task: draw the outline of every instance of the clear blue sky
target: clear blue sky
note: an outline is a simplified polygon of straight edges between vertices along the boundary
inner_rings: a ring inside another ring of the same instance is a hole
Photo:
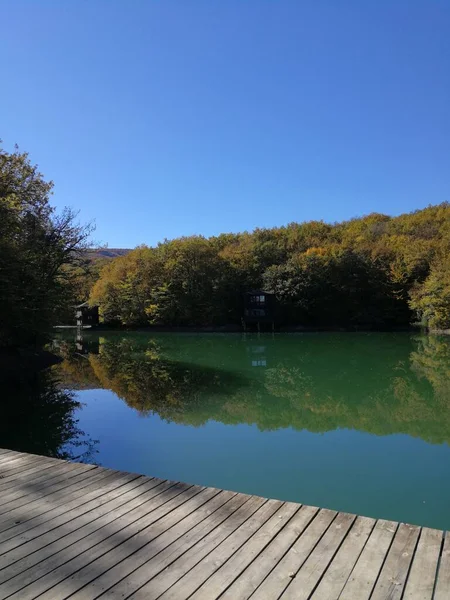
[[[334,221],[375,211],[396,214],[450,199],[450,0],[27,0],[0,0],[1,50],[0,136],[8,150],[17,142],[55,183],[54,203],[80,208],[82,220],[97,220],[96,239],[113,247],[128,247],[194,233],[209,235],[314,219]]]

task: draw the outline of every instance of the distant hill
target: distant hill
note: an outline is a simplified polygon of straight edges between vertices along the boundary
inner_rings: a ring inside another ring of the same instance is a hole
[[[131,249],[115,248],[102,248],[96,249],[88,250],[87,255],[91,260],[99,259],[104,258],[102,259],[109,258],[116,258],[124,255],[131,251]]]

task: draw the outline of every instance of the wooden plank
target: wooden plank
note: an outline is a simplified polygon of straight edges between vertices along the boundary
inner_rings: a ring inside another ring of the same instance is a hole
[[[110,500],[120,499],[124,495],[135,489],[140,494],[139,488],[145,483],[146,478],[138,477],[124,476],[120,479],[108,480],[102,479],[96,489],[95,485],[85,488],[85,494],[80,493],[79,499],[66,504],[66,509],[56,516],[50,513],[51,519],[45,520],[37,519],[33,527],[21,533],[18,544],[15,535],[0,545],[0,569],[4,568],[6,562],[13,557],[26,556],[30,548],[38,548],[44,545],[49,536],[54,540],[60,535],[66,535],[74,528],[80,525],[81,521],[88,522],[95,517],[90,513],[100,510],[108,511]],[[107,485],[101,486],[102,481],[106,481]]]
[[[9,503],[13,504],[16,501],[24,497],[29,497],[33,498],[38,495],[42,495],[47,487],[56,483],[68,480],[80,473],[89,471],[100,470],[95,465],[87,465],[73,464],[74,468],[68,467],[65,463],[59,467],[52,470],[50,474],[43,473],[32,480],[28,480],[21,485],[17,485],[13,488],[1,495],[0,506],[0,514],[9,510]]]
[[[62,462],[57,459],[29,454],[15,454],[5,458],[5,460],[0,463],[0,474],[3,475],[7,471],[12,471],[24,468],[27,465],[36,464],[47,465],[51,465],[56,466]]]
[[[189,597],[224,563],[282,506],[282,502],[273,500],[268,500],[246,521],[235,531],[220,544],[214,548],[208,556],[203,559],[172,587],[160,597],[162,598],[181,599]]]
[[[0,448],[0,455],[7,454],[13,452],[12,450]]]
[[[161,553],[169,546],[180,539],[196,525],[204,520],[219,506],[234,493],[221,491],[213,488],[206,488],[202,493],[197,495],[194,500],[184,504],[181,509],[188,515],[167,530],[160,534],[154,543],[147,543],[148,535],[144,539],[144,544],[139,550],[119,561],[115,558],[105,555],[101,560],[101,565],[95,565],[97,572],[104,573],[92,580],[90,584],[84,587],[72,596],[73,600],[87,597],[96,597],[108,590],[108,598],[111,598],[110,588],[131,574],[133,585],[136,581],[136,570],[143,565],[146,569],[148,578],[148,561]],[[195,502],[194,506],[188,506],[191,502]]]
[[[17,590],[10,598],[30,600],[40,594],[52,600],[58,596],[59,591],[53,588],[107,552],[122,544],[131,546],[133,536],[144,530],[203,489],[185,484],[173,484],[170,488],[134,511],[132,516],[128,514],[121,518],[119,524],[114,520],[111,525],[85,537],[81,542],[75,544],[44,561],[3,585],[7,594],[11,594],[13,590]]]
[[[109,600],[121,599],[140,589],[177,559],[190,549],[200,540],[204,538],[228,518],[250,498],[246,495],[223,491],[205,506],[210,514],[204,519],[195,525],[186,533],[154,556],[113,587],[104,587],[102,591],[106,591]],[[152,552],[152,544],[144,548]],[[182,523],[192,518],[194,514],[186,518]]]
[[[265,504],[266,500],[262,498],[253,496],[248,499],[234,511],[235,505],[239,500],[232,500],[232,509],[223,521],[220,521],[219,525],[193,546],[169,565],[139,590],[131,596],[134,600],[154,600],[158,598],[187,573],[215,548],[225,540],[253,515],[259,508]],[[241,499],[244,495],[239,493],[238,498]],[[113,591],[109,590],[108,595]]]
[[[281,598],[288,600],[307,600],[320,580],[334,556],[336,552],[346,538],[347,534],[352,527],[355,521],[355,515],[343,513],[339,513],[310,555],[295,576],[291,579],[291,583],[283,593]]]
[[[68,500],[72,499],[75,493],[79,494],[80,491],[88,486],[93,486],[93,490],[118,479],[123,479],[124,475],[120,477],[116,474],[105,472],[89,471],[81,474],[70,486],[63,489],[57,498],[45,497],[41,499],[37,499],[29,504],[10,511],[1,516],[0,521],[0,544],[16,533],[8,531],[20,524],[30,523],[28,527],[34,526],[36,522],[32,520],[45,515],[52,519],[53,513],[59,506],[64,507]],[[129,479],[137,476],[128,475]]]
[[[442,553],[440,559],[437,577],[434,600],[448,600],[450,587],[450,536],[449,532],[446,532]]]
[[[245,571],[241,577],[237,578],[234,582],[224,593],[221,597],[221,600],[239,600],[248,599],[277,564],[283,557],[289,549],[304,531],[316,515],[319,509],[317,507],[303,506],[299,510],[286,525],[283,530],[282,535],[278,535],[260,555],[255,558],[255,559]]]
[[[410,565],[413,558],[416,545],[420,531],[419,527],[401,523],[398,529],[372,594],[371,600],[385,600],[387,597],[390,600],[400,600],[402,597]]]
[[[3,451],[0,455],[0,465],[6,464],[13,459],[17,458],[20,456],[18,454],[12,451]]]
[[[376,523],[374,519],[363,517],[357,517],[356,521],[344,541],[338,552],[332,561],[320,583],[310,598],[316,600],[338,600],[344,586],[370,535]]]
[[[21,466],[34,461],[39,460],[39,457],[32,454],[19,454],[13,453],[2,457],[0,461],[0,472],[3,472],[3,469],[16,469],[21,467]]]
[[[426,528],[422,528],[410,571],[408,576],[403,600],[432,600],[437,570],[443,538],[443,532],[434,529]],[[447,594],[450,598],[450,587]]]
[[[347,581],[338,600],[367,600],[369,599],[384,561],[397,529],[397,523],[390,521],[382,520],[378,520],[360,556]]]
[[[0,495],[7,489],[17,485],[18,483],[23,482],[24,478],[28,478],[34,473],[40,473],[45,470],[54,468],[52,464],[42,464],[38,461],[36,461],[27,465],[23,465],[23,469],[19,471],[15,471],[9,475],[1,475],[0,484]]]
[[[66,494],[65,490],[75,482],[81,478],[92,477],[103,472],[101,469],[88,467],[71,469],[69,465],[59,476],[56,480],[51,478],[44,483],[41,480],[41,485],[37,484],[37,491],[32,483],[24,481],[16,486],[15,491],[11,491],[7,494],[1,496],[5,501],[1,506],[2,512],[0,512],[0,524],[7,520],[9,515],[12,511],[22,509],[22,511],[33,509],[37,503],[44,503],[51,498],[55,505],[56,500]]]
[[[282,593],[291,582],[292,579],[298,571],[334,520],[337,514],[334,510],[321,509],[306,529],[259,587],[252,596],[252,600],[265,600],[268,598],[279,598]]]
[[[31,488],[41,481],[52,479],[54,470],[57,470],[55,466],[51,469],[42,469],[41,471],[37,470],[29,475],[18,479],[17,478],[9,479],[3,483],[6,483],[1,490],[2,497],[8,495],[13,494],[17,495],[20,490],[26,489],[26,487]],[[72,464],[74,465],[81,466],[76,463],[69,463],[63,462],[63,465],[57,465],[61,470],[68,469]],[[95,465],[84,465],[94,468],[96,468]]]
[[[71,509],[85,504],[92,499],[103,495],[108,491],[117,488],[134,479],[136,476],[124,475],[121,478],[113,477],[104,473],[99,473],[87,480],[83,480],[68,498],[66,502],[55,506],[53,510],[49,510],[44,513],[38,513],[34,516],[28,514],[31,518],[26,521],[26,513],[23,521],[19,521],[14,525],[0,534],[0,553],[8,551],[15,547],[36,536],[36,528],[45,525],[49,531],[52,527],[52,523],[55,518],[67,512]]]
[[[95,561],[91,562],[63,581],[49,592],[54,592],[63,597],[70,595],[75,600],[80,594],[74,593],[82,588],[80,596],[85,598],[85,586],[91,582],[100,574],[108,571],[111,578],[111,583],[116,583],[120,578],[115,577],[113,568],[131,555],[135,556],[136,551],[158,538],[155,544],[159,547],[164,548],[164,541],[161,543],[162,534],[190,514],[195,511],[213,496],[217,495],[221,491],[213,488],[198,488],[194,486],[185,495],[192,495],[182,505],[175,508],[158,520],[151,529],[147,528],[134,535],[131,544],[121,543],[104,554]],[[92,597],[89,591],[86,596]],[[44,595],[42,600],[48,596]]]
[[[162,486],[162,481],[143,478],[138,478],[118,488],[91,502],[87,513],[80,513],[79,509],[72,512],[77,516],[66,523],[66,514],[60,525],[49,531],[45,525],[40,528],[42,534],[0,557],[0,583],[7,581],[13,577],[78,542],[89,535],[130,512],[164,491],[167,487]]]
[[[22,572],[3,583],[0,588],[6,595],[16,593],[18,598],[27,593],[31,599],[37,587],[34,582],[42,577],[39,587],[43,593],[51,586],[48,575],[67,564],[70,570],[71,561],[77,557],[80,568],[104,552],[104,545],[113,534],[126,536],[127,531],[133,531],[143,516],[150,514],[165,504],[169,504],[169,500],[182,494],[189,486],[177,484],[173,482],[163,482],[154,490],[150,490],[144,495],[143,502],[136,503],[131,501],[131,511],[118,509],[100,518],[93,530],[89,531],[89,525],[74,532],[62,540],[58,540],[47,546],[45,555],[40,561],[33,560],[39,552],[26,558],[21,561],[21,566],[25,567]],[[57,579],[57,571],[52,578],[58,582],[64,579],[64,573]],[[31,563],[30,568],[26,568]]]
[[[450,538],[441,531],[356,516],[218,490],[146,478],[142,476],[0,449],[0,572],[0,598],[53,600],[70,596],[73,600],[100,597],[116,600],[127,598],[146,600],[187,598],[232,600],[277,598],[301,600],[446,600],[450,597]]]
[[[31,468],[33,466],[39,465],[43,465],[46,463],[41,462],[38,457],[30,456],[23,457],[15,457],[8,461],[0,465],[0,480],[3,485],[5,479],[12,476],[14,477],[16,473],[24,471]]]
[[[249,540],[223,565],[190,597],[197,600],[209,600],[220,596],[232,582],[238,578],[246,568],[254,559],[277,535],[282,535],[284,527],[299,509],[299,504],[285,503],[279,509],[269,520],[265,522]]]
[[[91,465],[82,466],[80,465],[74,465],[75,468],[70,468],[65,465],[60,469],[55,469],[52,473],[52,477],[47,477],[44,475],[31,484],[22,485],[8,494],[2,495],[0,502],[0,518],[9,511],[31,503],[39,498],[42,498],[61,490],[71,485],[71,480],[81,474],[89,471],[92,472],[98,469]]]

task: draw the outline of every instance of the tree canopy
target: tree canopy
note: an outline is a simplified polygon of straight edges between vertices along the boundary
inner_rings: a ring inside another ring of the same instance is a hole
[[[445,203],[395,217],[375,213],[342,223],[330,224],[315,221],[237,234],[225,234],[215,237],[190,236],[163,242],[154,247],[141,246],[105,265],[91,291],[90,301],[99,305],[105,321],[130,326],[155,324],[166,325],[212,325],[240,323],[242,292],[251,289],[264,289],[277,295],[281,323],[323,326],[382,328],[403,327],[416,320],[431,328],[450,328],[450,204]]]
[[[46,181],[36,166],[32,165],[27,154],[16,149],[12,154],[0,148],[0,347],[40,344],[44,341],[52,325],[58,323],[79,295],[79,277],[87,267],[84,254],[91,228],[76,223],[76,214],[69,208],[57,214],[49,201],[53,186],[52,181]]]

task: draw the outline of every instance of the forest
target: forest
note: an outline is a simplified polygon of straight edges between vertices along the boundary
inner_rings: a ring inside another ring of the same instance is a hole
[[[276,295],[277,325],[315,328],[382,329],[404,328],[416,323],[433,330],[450,329],[450,203],[444,203],[394,217],[376,213],[341,223],[313,221],[240,233],[226,233],[208,238],[198,235],[163,241],[154,247],[142,246],[124,254],[121,250],[95,252],[91,240],[92,226],[78,223],[77,214],[68,208],[57,214],[50,202],[53,186],[30,161],[27,154],[16,149],[11,154],[0,148],[0,348],[31,346],[40,347],[48,340],[53,326],[73,322],[75,304],[88,300],[99,307],[104,325],[132,328],[154,326],[162,327],[241,325],[243,293],[260,288]]]
[[[171,326],[199,326],[237,324],[241,321],[243,292],[259,288],[276,294],[278,324],[321,328],[380,329],[404,328],[414,323],[433,330],[450,329],[450,204],[443,203],[396,217],[375,213],[336,224],[314,221],[235,234],[229,233],[207,238],[198,235],[163,241],[155,247],[140,246],[125,255],[107,262],[100,270],[90,293],[90,303],[99,306],[104,323],[130,327],[154,325]]]
[[[57,213],[50,203],[53,183],[45,179],[36,166],[31,163],[27,154],[16,149],[10,154],[0,147],[0,349],[32,347],[38,349],[48,340],[53,325],[64,319],[72,312],[75,299],[86,293],[84,286],[88,280],[90,270],[87,252],[92,226],[78,224],[76,214],[69,208]]]

